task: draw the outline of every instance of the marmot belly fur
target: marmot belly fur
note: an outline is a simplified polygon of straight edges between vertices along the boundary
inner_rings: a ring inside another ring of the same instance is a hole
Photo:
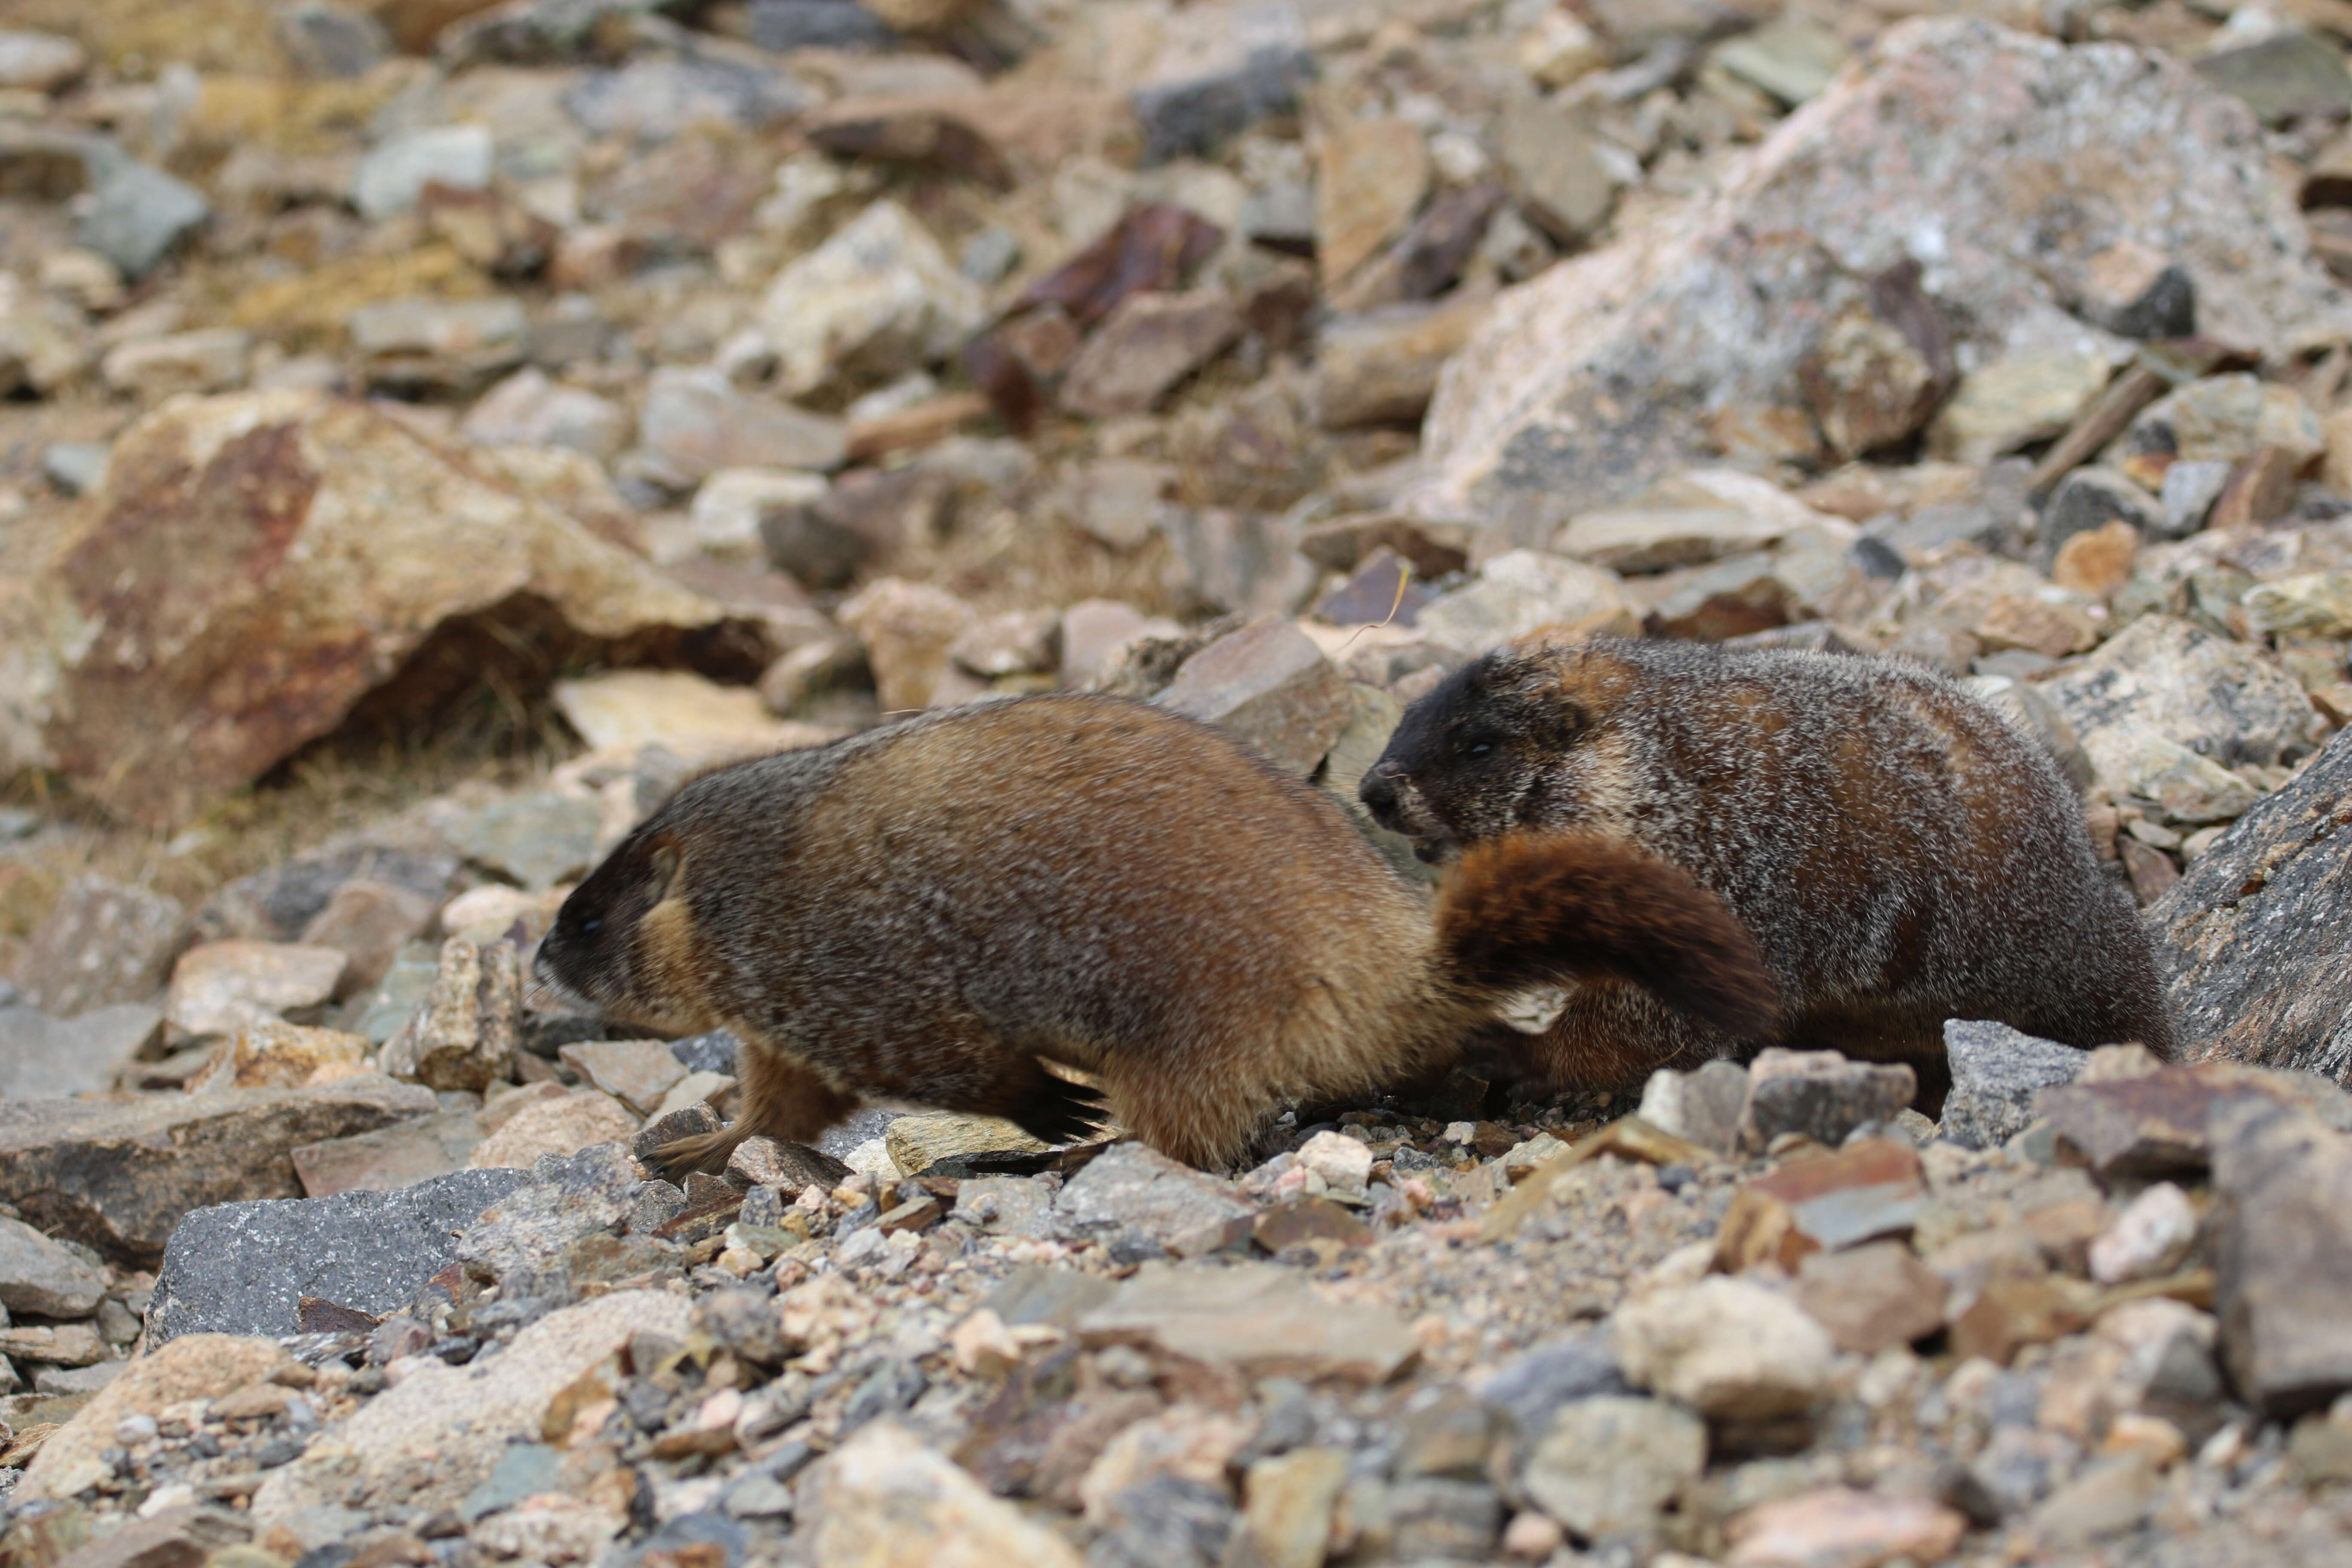
[[[928,715],[833,744],[726,767],[689,782],[645,822],[567,899],[537,959],[538,977],[626,1021],[682,1031],[728,1027],[741,1038],[740,1116],[726,1131],[670,1145],[658,1156],[671,1170],[719,1169],[745,1134],[809,1140],[871,1094],[1007,1117],[1050,1142],[1081,1136],[1104,1112],[1094,1092],[1046,1069],[1047,1061],[1094,1075],[1117,1118],[1162,1152],[1202,1166],[1231,1161],[1284,1101],[1361,1094],[1443,1068],[1500,1000],[1530,984],[1603,973],[1640,985],[1717,1030],[1744,1035],[1769,1027],[1772,996],[1753,943],[1720,901],[1684,874],[1623,845],[1570,836],[1514,836],[1464,858],[1432,911],[1399,882],[1329,801],[1213,729],[1139,701],[1064,695],[1000,702]]]
[[[1578,647],[1506,647],[1472,662],[1413,704],[1360,790],[1368,807],[1430,859],[1528,829],[1599,835],[1672,861],[1728,901],[1761,945],[1782,1002],[1779,1040],[1723,1031],[1616,984],[1586,985],[1536,1049],[1555,1081],[1589,1087],[1637,1082],[1653,1068],[1748,1054],[1764,1042],[1914,1064],[1930,1104],[1948,1082],[1940,1027],[1948,1017],[1990,1019],[2080,1047],[2134,1039],[2168,1055],[2173,1041],[2147,942],[2127,895],[2101,870],[2075,799],[2044,750],[1944,678],[1909,663],[1805,652],[1734,652],[1697,644],[1601,639]]]

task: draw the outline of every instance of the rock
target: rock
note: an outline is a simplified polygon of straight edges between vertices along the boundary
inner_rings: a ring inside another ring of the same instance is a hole
[[[564,1254],[573,1242],[611,1231],[630,1211],[642,1174],[624,1145],[608,1142],[564,1153],[551,1153],[530,1167],[530,1179],[485,1207],[458,1237],[456,1255],[474,1276],[498,1281],[509,1296],[528,1293],[538,1283],[564,1270]]]
[[[87,67],[87,53],[70,38],[52,33],[11,29],[0,32],[0,88],[50,94],[73,82]]]
[[[215,393],[239,387],[247,381],[250,335],[235,328],[220,328],[127,340],[108,352],[100,363],[100,375],[110,388],[149,405],[180,393]]]
[[[508,658],[496,637],[401,671],[434,631],[474,616],[477,638],[527,600],[534,642],[551,635],[656,650],[723,647],[730,616],[562,513],[519,497],[394,418],[366,406],[299,391],[179,400],[139,421],[118,440],[103,494],[62,540],[40,584],[58,595],[68,636],[31,653],[48,694],[23,685],[6,700],[59,764],[112,810],[145,824],[174,821],[333,729],[372,691],[383,712],[432,710]],[[525,682],[546,679],[544,665],[522,670]],[[739,650],[723,668],[751,674]]]
[[[879,1568],[920,1563],[942,1568],[996,1568],[1008,1562],[1041,1568],[1081,1568],[1085,1559],[1059,1535],[993,1496],[966,1471],[893,1423],[879,1420],[862,1428],[828,1459],[815,1476],[821,1511],[812,1549],[820,1562],[849,1568]]]
[[[984,309],[982,296],[918,220],[894,201],[877,201],[819,247],[788,264],[771,283],[760,305],[759,323],[778,360],[777,384],[787,395],[801,395],[835,383],[874,384],[943,359],[980,325]],[[820,467],[772,455],[763,460],[795,467]]]
[[[728,1165],[728,1178],[740,1186],[771,1186],[784,1194],[795,1194],[813,1185],[829,1191],[846,1180],[851,1173],[846,1165],[822,1151],[804,1144],[761,1137],[750,1137],[739,1144]],[[673,1132],[668,1137],[683,1136],[683,1132]]]
[[[1199,510],[1171,509],[1160,528],[1179,561],[1162,580],[1210,609],[1250,616],[1287,616],[1299,607],[1315,583],[1312,568],[1297,552],[1297,524],[1293,517],[1204,507]]]
[[[226,1204],[195,1210],[179,1221],[165,1249],[147,1321],[151,1345],[195,1332],[274,1337],[299,1332],[299,1299],[312,1297],[376,1317],[401,1310],[426,1280],[456,1259],[456,1237],[485,1208],[530,1180],[523,1171],[457,1171],[391,1193],[347,1192],[330,1197]]]
[[[769,563],[814,590],[841,588],[873,571],[885,569],[898,552],[933,543],[945,532],[953,514],[957,487],[950,476],[919,467],[890,471],[852,473],[803,502],[762,506],[757,527]]]
[[[1971,18],[1937,16],[1888,29],[1856,69],[1843,74],[1748,158],[1718,196],[1630,218],[1618,238],[1502,296],[1480,333],[1446,371],[1423,427],[1426,474],[1403,498],[1406,510],[1429,519],[1488,519],[1509,543],[1537,543],[1575,511],[1628,501],[1674,469],[1716,458],[1718,446],[1769,458],[1816,452],[1821,437],[1793,392],[1829,325],[1933,232],[1933,304],[1949,326],[1955,360],[1986,366],[2020,349],[2071,363],[2076,407],[2126,348],[2069,313],[2102,256],[2126,240],[2168,256],[2193,283],[2200,331],[2273,356],[2347,308],[2311,259],[2285,188],[2269,178],[2251,117],[2200,83],[2189,68],[2118,44],[2071,47]],[[2113,221],[2023,258],[1989,238],[2032,230],[2092,167],[2115,170]],[[1997,449],[2008,440],[1990,427],[1966,439],[1971,450]],[[2098,123],[2084,127],[2068,105],[2100,102]],[[1919,153],[1891,162],[1883,151],[1897,142]],[[1990,403],[1980,381],[1971,405]],[[2258,234],[2262,260],[2245,263]]]
[[[520,301],[503,296],[474,300],[443,300],[421,298],[384,300],[363,305],[351,314],[348,330],[369,386],[412,395],[472,391],[519,363],[526,353],[530,321]]]
[[[1767,25],[1720,45],[1711,57],[1715,65],[1771,95],[1784,105],[1792,107],[1818,96],[1849,58],[1836,34],[1803,21],[1784,21]]]
[[[639,1122],[612,1097],[593,1090],[581,1089],[560,1100],[546,1101],[527,1107],[477,1145],[468,1156],[467,1164],[476,1169],[515,1166],[528,1168],[545,1155],[566,1155],[601,1144],[629,1142],[639,1130]]]
[[[2144,1189],[2089,1247],[2088,1262],[2092,1278],[2102,1285],[2114,1286],[2167,1275],[2181,1265],[2197,1237],[2200,1216],[2181,1189],[2171,1182],[2158,1182]]]
[[[2074,470],[2060,482],[2045,508],[2041,529],[2041,560],[2055,563],[2069,542],[2119,521],[2136,534],[2154,538],[2175,537],[2168,532],[2162,502],[2120,471],[2094,465]]]
[[[1637,1114],[1664,1132],[1727,1157],[1735,1148],[1748,1095],[1748,1076],[1738,1063],[1717,1060],[1690,1071],[1658,1069],[1647,1081]]]
[[[0,1217],[0,1305],[12,1313],[29,1313],[40,1317],[78,1320],[94,1312],[108,1286],[107,1277],[66,1247],[17,1220]]]
[[[2111,795],[2150,800],[2161,808],[2169,791],[2173,815],[2198,810],[2208,791],[2192,787],[2184,752],[2222,766],[2291,763],[2308,752],[2324,726],[2296,681],[2242,643],[2213,636],[2189,621],[2153,614],[2138,619],[2089,657],[2042,683],[2041,689],[2075,728]]]
[[[2129,474],[2183,461],[2217,461],[2236,467],[2269,447],[2283,450],[2296,468],[2324,453],[2326,434],[2320,419],[2292,387],[2264,381],[2251,374],[2238,373],[2202,377],[2174,389],[2138,413],[2105,458]]]
[[[26,1218],[43,1229],[143,1268],[159,1259],[173,1226],[192,1208],[255,1196],[298,1196],[300,1190],[288,1153],[295,1146],[370,1130],[436,1109],[429,1091],[370,1074],[294,1089],[240,1089],[104,1105],[52,1101],[0,1101],[0,1187]]]
[[[2239,1395],[2273,1419],[2324,1407],[2352,1384],[2352,1336],[2339,1306],[2346,1288],[2344,1194],[2352,1180],[2352,1144],[2309,1116],[2252,1099],[2216,1110],[2211,1118],[2216,1208],[2211,1221],[2222,1353]]]
[[[523,1328],[504,1352],[457,1368],[426,1362],[348,1419],[322,1431],[301,1458],[270,1474],[252,1500],[255,1525],[264,1530],[332,1501],[362,1508],[397,1498],[402,1508],[433,1510],[455,1507],[488,1475],[514,1436],[536,1436],[556,1395],[642,1332],[683,1342],[690,1317],[688,1300],[662,1291],[624,1289],[562,1309]]]
[[[664,1042],[654,1040],[616,1040],[573,1043],[559,1048],[558,1058],[585,1078],[596,1089],[625,1103],[641,1115],[650,1113],[672,1087],[686,1076],[688,1070]]]
[[[1641,574],[1706,563],[1776,543],[1789,531],[1786,522],[1731,509],[1607,508],[1574,516],[1551,541],[1552,551],[1616,573]]]
[[[1144,132],[1143,163],[1154,165],[1188,153],[1208,154],[1262,118],[1291,110],[1316,69],[1298,7],[1286,0],[1262,4],[1221,0],[1213,5],[1187,7],[1164,18],[1160,49],[1132,97],[1132,108]]]
[[[78,310],[47,291],[35,292],[11,274],[0,285],[0,390],[12,395],[26,389],[44,397],[76,379],[89,366],[90,344]]]
[[[174,966],[164,1010],[167,1022],[184,1034],[196,1037],[229,1033],[247,1025],[310,1013],[324,1006],[335,994],[347,961],[340,951],[293,944],[233,940],[201,944],[182,954]]]
[[[163,984],[189,932],[186,910],[175,899],[84,874],[70,880],[28,941],[15,974],[23,999],[55,1017],[70,1018],[110,1004],[148,1002]]]
[[[535,891],[583,875],[593,861],[601,814],[595,800],[542,790],[499,801],[472,815],[451,831],[451,842],[472,860]]]
[[[836,616],[843,627],[865,644],[875,676],[877,699],[886,716],[917,711],[938,702],[951,674],[948,650],[978,621],[977,614],[967,603],[943,589],[893,577],[876,579],[841,606]]]
[[[1496,132],[1497,153],[1528,218],[1562,247],[1578,247],[1590,239],[1607,219],[1615,197],[1615,183],[1595,148],[1592,131],[1572,114],[1539,99],[1517,99],[1506,105]]]
[[[2197,72],[2220,89],[2242,100],[2266,124],[2277,124],[2299,115],[2336,115],[2352,108],[2352,78],[2339,47],[2315,33],[2291,26],[2282,28],[2254,42],[2205,53],[2196,62]]]
[[[347,79],[365,76],[390,50],[391,41],[385,27],[375,16],[346,10],[327,4],[301,3],[278,12],[272,34],[299,73],[315,78]]]
[[[1757,1504],[1736,1516],[1725,1528],[1731,1548],[1724,1561],[1727,1568],[1856,1568],[1901,1561],[1925,1564],[1942,1562],[1956,1551],[1969,1529],[1969,1520],[1957,1510],[1926,1498],[1884,1496],[1843,1487],[1834,1487]]]
[[[885,1144],[895,1165],[910,1175],[919,1174],[943,1161],[996,1152],[1023,1153],[1042,1152],[1049,1147],[1003,1118],[942,1112],[902,1116],[893,1121],[885,1133]]]
[[[488,389],[467,413],[460,429],[468,439],[483,445],[555,447],[578,451],[606,464],[619,455],[630,431],[630,417],[617,404],[583,388],[557,384],[534,366],[518,370]]]
[[[1917,1088],[1916,1075],[1906,1064],[1884,1065],[1850,1061],[1835,1051],[1800,1052],[1769,1047],[1752,1059],[1748,1071],[1748,1095],[1740,1127],[1741,1144],[1759,1152],[1783,1132],[1799,1132],[1833,1149],[1853,1130],[1868,1122],[1888,1123],[1913,1100]]]
[[[2296,574],[2256,585],[2241,600],[2249,630],[2260,635],[2283,633],[2339,638],[2352,633],[2352,572],[2325,572]]]
[[[1930,429],[1930,450],[1937,458],[1979,466],[2035,442],[2060,436],[2072,426],[2109,379],[2110,363],[2104,354],[2085,352],[2030,350],[2003,356],[1963,376]]]
[[[839,466],[846,453],[847,429],[841,419],[808,412],[772,398],[737,390],[717,369],[664,365],[649,375],[639,421],[639,437],[651,476],[679,489],[689,489],[720,469],[757,466],[822,471]]]
[[[155,1414],[187,1400],[217,1398],[290,1364],[286,1352],[268,1340],[200,1333],[184,1338],[131,1363],[87,1403],[58,1431],[52,1433],[19,1483],[15,1498],[21,1500],[64,1500],[85,1491],[112,1472],[101,1454],[119,1445],[115,1428],[126,1416]]]
[[[470,1154],[485,1135],[474,1111],[460,1110],[400,1122],[374,1131],[296,1147],[291,1155],[304,1194],[313,1199],[352,1191],[389,1192],[467,1168]]]
[[[351,199],[363,219],[373,224],[412,211],[428,184],[457,190],[482,190],[490,184],[494,149],[491,129],[479,123],[429,127],[395,133],[378,142],[356,165],[352,178]]]
[[[324,907],[301,928],[300,942],[305,946],[329,948],[341,952],[347,961],[335,994],[340,1001],[373,990],[389,970],[403,948],[424,932],[437,912],[432,900],[407,887],[365,878],[354,878],[337,886]]]
[[[1296,1152],[1297,1165],[1319,1178],[1328,1190],[1344,1197],[1364,1197],[1374,1161],[1368,1144],[1340,1133],[1327,1131],[1314,1135]]]
[[[1926,1338],[1944,1328],[1947,1281],[1921,1263],[1906,1243],[1886,1240],[1843,1251],[1812,1254],[1802,1261],[1795,1289],[1797,1303],[1828,1330],[1836,1349],[1868,1355]]]
[[[96,1009],[69,1020],[55,1019],[36,1007],[0,1006],[0,1096],[62,1098],[93,1093],[112,1087],[117,1073],[159,1037],[163,1018],[157,1009],[141,1003],[123,1003]]]
[[[329,1082],[373,1070],[363,1062],[371,1043],[363,1037],[334,1029],[304,1027],[272,1019],[257,1019],[240,1026],[216,1042],[206,1068],[186,1086],[191,1093],[237,1088],[299,1087],[307,1084]]]
[[[1707,1457],[1705,1422],[1681,1406],[1660,1400],[1622,1395],[1600,1395],[1570,1404],[1557,1413],[1528,1458],[1520,1481],[1528,1498],[1580,1538],[1591,1541],[1646,1534],[1654,1528],[1659,1511],[1701,1477]]]
[[[1256,1563],[1266,1568],[1321,1568],[1331,1531],[1332,1516],[1347,1479],[1347,1455],[1328,1447],[1306,1447],[1253,1462],[1244,1479],[1243,1528]]]
[[[81,208],[76,229],[77,243],[107,258],[128,280],[144,278],[192,231],[210,219],[210,204],[197,189],[148,164],[119,157],[102,160],[93,175],[89,199]]]
[[[2212,1151],[2210,1123],[2231,1102],[2250,1099],[2279,1103],[2299,1099],[2342,1120],[2352,1119],[2352,1103],[2319,1084],[2221,1060],[2189,1066],[2168,1066],[2134,1076],[2085,1081],[2044,1090],[2037,1098],[2037,1108],[2055,1133],[2102,1181],[2197,1173],[2207,1165]]]
[[[383,1044],[382,1069],[390,1076],[411,1079],[436,1089],[479,1090],[510,1073],[519,1035],[521,984],[517,949],[506,941],[481,944],[455,936],[442,945],[436,972],[426,997],[406,1023]]]
[[[1738,1272],[1768,1260],[1792,1273],[1805,1256],[1819,1249],[1833,1251],[1878,1237],[1908,1233],[1926,1209],[1927,1196],[1916,1152],[1906,1142],[1888,1138],[1864,1138],[1830,1153],[1788,1163],[1748,1183],[1736,1194],[1716,1237],[1716,1266],[1727,1272]]]
[[[1944,1025],[1946,1053],[1953,1081],[1945,1102],[1940,1131],[1943,1138],[1964,1148],[1989,1149],[2001,1146],[2033,1121],[2035,1096],[2044,1088],[2074,1082],[2090,1058],[2089,1052],[2025,1035],[1999,1022],[1954,1020]]]
[[[1221,289],[1204,288],[1179,293],[1145,291],[1129,296],[1112,310],[1070,363],[1061,391],[1061,403],[1073,413],[1100,420],[1144,413],[1157,407],[1179,384],[1232,344],[1241,334],[1244,324],[1234,302]]]
[[[1272,1264],[1247,1264],[1201,1273],[1154,1261],[1144,1265],[1109,1300],[1079,1318],[1078,1333],[1087,1344],[1153,1344],[1174,1354],[1229,1365],[1251,1376],[1331,1377],[1374,1384],[1385,1382],[1413,1358],[1417,1346],[1402,1322],[1382,1308],[1326,1300],[1292,1272]]]
[[[1626,1377],[1632,1384],[1687,1404],[1713,1420],[1767,1419],[1801,1414],[1824,1394],[1834,1347],[1828,1332],[1785,1295],[1746,1279],[1713,1276],[1694,1285],[1666,1289],[1627,1302],[1613,1318],[1616,1351]]]
[[[1318,329],[1316,354],[1316,405],[1319,422],[1328,430],[1378,425],[1418,423],[1434,394],[1444,364],[1471,340],[1489,313],[1490,299],[1465,289],[1464,296],[1439,301],[1403,301],[1350,314],[1334,314]]]
[[[1431,168],[1422,129],[1403,119],[1376,116],[1351,120],[1327,132],[1316,147],[1315,259],[1325,287],[1329,289],[1356,271],[1409,222],[1428,188]]]
[[[631,59],[612,69],[584,71],[562,92],[562,105],[583,127],[597,136],[625,137],[639,142],[663,142],[699,126],[729,124],[761,130],[814,105],[815,96],[794,75],[731,58],[667,58],[646,56]]]
[[[1256,1210],[1233,1184],[1191,1168],[1139,1143],[1120,1142],[1092,1161],[1065,1184],[1055,1205],[1060,1220],[1078,1235],[1111,1237],[1138,1234],[1162,1247],[1181,1251],[1198,1240],[1213,1237],[1230,1223],[1255,1215]]]
[[[2180,1036],[2223,1059],[2310,1071],[2339,1083],[2352,1081],[2352,1041],[2344,1031],[2340,956],[2330,935],[2343,919],[2346,841],[2336,818],[2352,784],[2352,740],[2339,732],[2294,781],[2257,804],[2147,913],[2168,1002]]]
[[[1309,638],[1287,619],[1268,616],[1219,638],[1186,659],[1173,680],[1154,700],[1165,708],[1220,726],[1289,772],[1305,776],[1322,761],[1353,713],[1347,680]]]
[[[1428,641],[1471,657],[1548,626],[1570,626],[1609,616],[1634,614],[1621,580],[1612,573],[1528,550],[1513,550],[1488,560],[1473,583],[1441,595],[1422,610],[1418,628]]]

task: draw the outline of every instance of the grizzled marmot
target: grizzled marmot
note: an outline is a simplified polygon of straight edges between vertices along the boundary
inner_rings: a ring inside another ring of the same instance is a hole
[[[2167,1055],[2173,1046],[2148,943],[2126,894],[2102,872],[2074,796],[2047,752],[1987,708],[1926,668],[1868,658],[1605,638],[1577,646],[1511,646],[1490,652],[1448,678],[1411,707],[1359,793],[1378,821],[1413,838],[1425,860],[1530,829],[1597,835],[1672,861],[1727,900],[1760,943],[1782,1003],[1778,1039],[1720,1029],[1608,981],[1585,986],[1533,1049],[1555,1082],[1585,1086],[1638,1083],[1652,1068],[1748,1054],[1765,1042],[1913,1064],[1932,1106],[1948,1083],[1940,1027],[1948,1018],[1990,1019],[2080,1047],[2134,1039]]]
[[[536,959],[539,978],[620,1018],[678,1031],[729,1027],[742,1039],[740,1114],[728,1131],[670,1144],[656,1157],[673,1171],[719,1169],[745,1134],[808,1140],[872,1094],[1008,1117],[1049,1142],[1082,1136],[1107,1110],[1094,1092],[1046,1069],[1048,1061],[1094,1076],[1119,1121],[1166,1153],[1202,1166],[1232,1161],[1284,1101],[1360,1094],[1441,1071],[1502,999],[1531,984],[1604,974],[1643,986],[1712,1030],[1744,1037],[1770,1028],[1772,994],[1753,943],[1718,899],[1674,868],[1622,845],[1575,836],[1515,835],[1464,858],[1432,910],[1396,879],[1331,802],[1216,730],[1147,704],[1107,696],[1051,696],[941,710],[830,745],[727,766],[688,783],[650,816],[565,901]]]

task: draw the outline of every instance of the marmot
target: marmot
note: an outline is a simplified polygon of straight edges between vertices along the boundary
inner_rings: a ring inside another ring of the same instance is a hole
[[[1570,836],[1514,836],[1463,859],[1433,910],[1394,877],[1332,802],[1211,727],[1136,700],[1050,695],[940,711],[834,743],[727,766],[690,781],[641,825],[567,898],[536,959],[539,979],[628,1022],[681,1031],[730,1027],[743,1042],[740,1116],[725,1131],[670,1144],[656,1156],[670,1170],[719,1169],[748,1133],[807,1141],[872,1094],[1009,1118],[1048,1142],[1081,1137],[1108,1110],[1142,1140],[1196,1166],[1228,1163],[1284,1101],[1360,1094],[1443,1069],[1498,1001],[1529,985],[1604,973],[1647,987],[1714,1029],[1744,1035],[1769,1027],[1772,996],[1754,944],[1721,902],[1684,874],[1627,847]],[[1108,1101],[1046,1068],[1047,1061],[1095,1076]]]
[[[1577,646],[1507,646],[1456,671],[1410,708],[1359,793],[1377,820],[1412,838],[1424,860],[1529,828],[1601,835],[1675,863],[1727,900],[1760,943],[1781,1000],[1779,1040],[1721,1030],[1612,983],[1585,986],[1532,1050],[1556,1084],[1594,1088],[1635,1083],[1655,1068],[1749,1054],[1765,1042],[1913,1064],[1931,1109],[1949,1084],[1940,1026],[1949,1017],[1990,1019],[2082,1048],[2134,1039],[2164,1055],[2173,1047],[2149,945],[2126,894],[2102,872],[2075,800],[2046,751],[1948,680],[1921,667],[1873,658],[1605,638]]]

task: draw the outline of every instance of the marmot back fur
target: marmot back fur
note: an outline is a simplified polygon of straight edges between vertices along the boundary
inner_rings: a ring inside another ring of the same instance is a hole
[[[1412,837],[1425,859],[1527,829],[1597,834],[1672,861],[1727,900],[1761,945],[1782,1000],[1780,1044],[1913,1063],[1932,1103],[1948,1082],[1940,1027],[1948,1017],[1990,1019],[2080,1047],[2134,1039],[2165,1054],[2173,1045],[2147,941],[2126,894],[2102,871],[2075,799],[2044,750],[1943,677],[1907,663],[1802,651],[1738,652],[1689,643],[1600,639],[1584,645],[1503,647],[1457,671],[1411,708],[1360,792],[1378,820]],[[1618,985],[1588,986],[1546,1036],[1540,1054],[1555,1080],[1587,1085],[1636,1082],[1653,1068],[1751,1054],[1763,1037],[1722,1032]]]
[[[1103,1113],[1095,1093],[1046,1069],[1047,1061],[1095,1076],[1120,1121],[1166,1153],[1202,1165],[1227,1163],[1285,1101],[1363,1094],[1443,1068],[1501,999],[1532,984],[1607,973],[1733,1034],[1769,1027],[1771,991],[1750,940],[1721,903],[1685,875],[1623,845],[1570,836],[1514,836],[1463,860],[1433,911],[1395,879],[1331,802],[1215,730],[1143,702],[1058,695],[933,713],[830,745],[728,766],[687,784],[567,899],[537,958],[539,977],[627,1021],[681,1031],[728,1027],[742,1039],[740,1113],[730,1130],[662,1152],[671,1169],[718,1169],[746,1133],[808,1140],[871,1094],[1007,1117],[1050,1142],[1081,1136]]]

